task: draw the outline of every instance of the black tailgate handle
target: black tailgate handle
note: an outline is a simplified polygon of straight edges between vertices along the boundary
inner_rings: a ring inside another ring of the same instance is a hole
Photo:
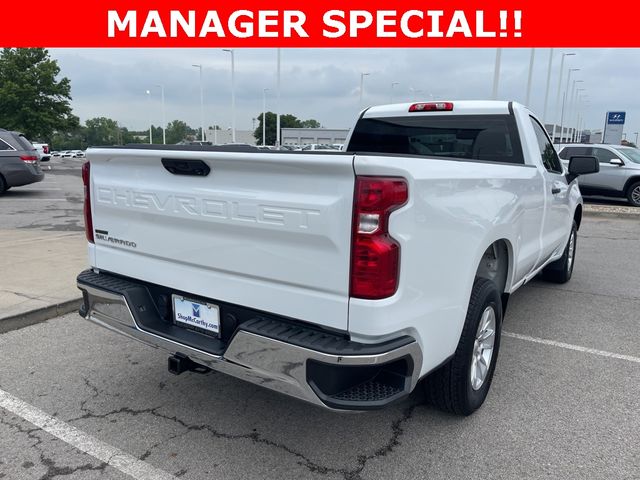
[[[177,175],[200,176],[207,176],[210,172],[210,168],[203,160],[179,159],[162,158],[161,161],[165,169],[172,174]]]

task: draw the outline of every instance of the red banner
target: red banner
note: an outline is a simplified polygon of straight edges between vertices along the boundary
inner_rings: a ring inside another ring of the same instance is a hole
[[[536,2],[512,1],[453,1],[435,0],[431,2],[369,0],[343,1],[329,0],[312,4],[301,0],[220,2],[200,0],[171,1],[167,0],[102,0],[85,2],[30,0],[29,5],[29,20],[25,22],[24,4],[9,2],[3,6],[3,18],[8,19],[0,30],[0,45],[10,47],[377,47],[640,47],[637,19],[640,9],[637,2],[617,3],[615,10],[605,4],[593,9],[589,4],[540,0]]]

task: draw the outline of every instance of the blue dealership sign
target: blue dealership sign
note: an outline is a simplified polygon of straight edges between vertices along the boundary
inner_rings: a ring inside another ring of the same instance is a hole
[[[625,121],[626,112],[607,112],[607,124],[612,125],[622,125],[626,122]]]

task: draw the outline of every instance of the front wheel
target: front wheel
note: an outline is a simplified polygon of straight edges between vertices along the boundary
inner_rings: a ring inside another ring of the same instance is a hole
[[[456,350],[452,359],[446,364],[428,376],[424,382],[427,398],[435,406],[446,411],[462,415],[470,415],[482,405],[489,391],[499,351],[502,320],[502,306],[498,290],[492,281],[482,278],[477,278],[474,284],[462,333]]]
[[[636,182],[629,187],[627,191],[627,198],[630,204],[636,207],[640,207],[640,182]]]
[[[571,278],[575,260],[577,241],[577,226],[574,220],[566,247],[561,258],[551,263],[543,269],[543,279],[555,283],[567,283]]]

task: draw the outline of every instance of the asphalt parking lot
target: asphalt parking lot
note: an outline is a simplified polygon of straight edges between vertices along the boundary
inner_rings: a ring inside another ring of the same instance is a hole
[[[35,229],[43,231],[84,231],[82,216],[83,208],[83,188],[80,169],[83,159],[61,158],[52,158],[50,162],[46,162],[42,164],[45,175],[44,181],[21,187],[13,188],[4,194],[0,203],[0,228],[7,229]]]
[[[586,218],[581,232],[576,269],[572,281],[563,287],[535,281],[512,296],[497,373],[488,402],[476,415],[466,419],[449,416],[424,405],[420,390],[406,401],[381,412],[353,415],[335,415],[218,374],[171,376],[166,370],[166,355],[88,324],[74,314],[0,335],[0,405],[0,478],[248,478],[640,478],[640,411],[637,393],[640,389],[640,355],[638,325],[640,294],[636,278],[640,260],[637,252],[640,229],[637,219]],[[82,232],[82,190],[78,159],[54,159],[43,183],[9,191],[0,203],[1,228],[48,232]]]
[[[505,333],[492,390],[483,408],[468,419],[444,414],[424,404],[421,390],[405,401],[382,411],[359,414],[334,414],[217,373],[172,375],[166,371],[166,354],[94,326],[72,314],[0,335],[0,479],[104,479],[243,478],[402,479],[408,478],[469,479],[557,478],[562,479],[640,479],[640,361],[639,332],[640,290],[638,286],[640,223],[635,219],[585,218],[580,234],[577,261],[572,281],[560,287],[535,280],[512,296],[504,326]],[[65,228],[65,218],[38,228]],[[57,189],[69,174],[60,169],[55,178]]]

